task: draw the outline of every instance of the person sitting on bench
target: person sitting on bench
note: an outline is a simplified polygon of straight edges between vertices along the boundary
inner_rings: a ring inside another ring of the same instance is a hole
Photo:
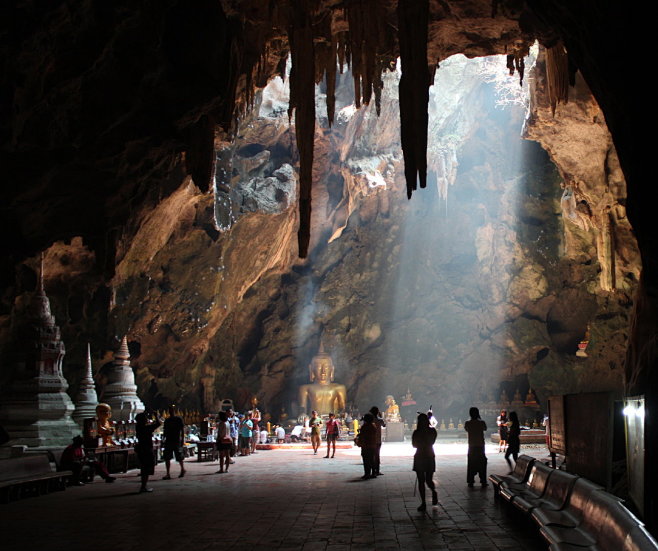
[[[80,435],[73,438],[72,443],[63,451],[60,462],[60,466],[62,470],[69,470],[73,472],[72,480],[71,481],[73,485],[85,485],[80,479],[83,468],[88,465],[91,468],[108,483],[114,482],[115,477],[111,476],[104,465],[98,461],[87,457],[82,447],[83,443],[83,439]]]

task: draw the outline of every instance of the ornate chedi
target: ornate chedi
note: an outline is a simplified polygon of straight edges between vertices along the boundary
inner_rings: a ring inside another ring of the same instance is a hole
[[[344,385],[333,382],[335,369],[330,355],[325,352],[321,341],[318,354],[314,356],[309,366],[309,372],[311,384],[301,385],[299,393],[299,402],[302,413],[306,413],[310,411],[316,411],[321,415],[333,412],[341,412],[345,410],[346,402],[346,389]]]
[[[103,400],[112,408],[113,418],[117,421],[132,421],[137,414],[143,412],[145,408],[143,404],[137,395],[137,388],[133,370],[130,364],[130,356],[126,337],[124,335],[119,350],[115,353],[113,364],[107,376],[108,382],[104,389]]]
[[[0,421],[11,437],[8,445],[25,445],[33,447],[66,446],[80,430],[71,417],[74,405],[67,393],[68,384],[62,373],[62,363],[65,353],[65,348],[60,336],[60,331],[50,310],[50,302],[44,290],[42,269],[38,289],[27,306],[24,320],[15,320],[15,356],[13,382],[6,388],[0,401]]]
[[[82,427],[85,419],[94,418],[96,414],[96,407],[98,403],[98,399],[95,387],[95,383],[93,377],[90,349],[89,343],[87,346],[87,357],[85,374],[80,383],[79,390],[75,398],[75,410],[72,416],[75,421]]]

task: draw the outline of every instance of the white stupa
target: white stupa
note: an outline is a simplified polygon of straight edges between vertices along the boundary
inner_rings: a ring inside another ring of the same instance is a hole
[[[37,290],[28,304],[24,319],[16,320],[14,348],[16,361],[13,366],[12,381],[3,391],[0,401],[0,421],[9,434],[10,440],[6,445],[26,445],[32,447],[58,447],[70,444],[72,437],[81,432],[71,417],[74,405],[67,393],[68,384],[62,373],[62,363],[65,353],[64,344],[61,340],[60,331],[50,310],[50,302],[45,293],[42,266]]]
[[[126,336],[124,336],[119,349],[115,354],[113,364],[107,375],[108,382],[104,389],[103,398],[104,402],[110,405],[112,409],[112,419],[116,421],[129,421],[134,420],[134,416],[144,411],[145,407],[137,395],[137,388],[133,370],[130,364],[130,356]]]
[[[87,357],[85,374],[81,380],[78,392],[75,398],[75,410],[72,416],[78,425],[83,428],[85,418],[95,418],[96,414],[95,409],[98,403],[98,399],[95,387],[93,376],[90,347],[88,342],[87,351]]]

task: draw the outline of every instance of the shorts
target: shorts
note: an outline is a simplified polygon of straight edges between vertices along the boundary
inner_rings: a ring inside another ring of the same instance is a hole
[[[239,439],[239,447],[242,448],[247,448],[250,446],[251,440],[252,437],[246,436],[240,436]]]
[[[183,451],[182,447],[164,447],[162,454],[164,461],[170,461],[172,458],[172,456],[175,456],[176,461],[179,462],[183,461]]]
[[[229,451],[232,449],[233,443],[231,442],[226,443],[224,442],[219,442],[218,441],[217,446],[218,451]]]
[[[149,448],[143,449],[141,447],[137,447],[135,451],[140,465],[140,470],[142,474],[153,475],[155,466],[155,460],[153,450],[153,448]]]
[[[329,442],[335,442],[338,438],[338,434],[336,433],[328,433],[326,436],[326,440]]]

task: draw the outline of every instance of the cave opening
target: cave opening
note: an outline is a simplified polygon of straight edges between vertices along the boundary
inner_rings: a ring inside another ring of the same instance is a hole
[[[442,61],[429,92],[428,188],[410,201],[404,199],[404,179],[397,113],[399,70],[384,74],[379,117],[373,104],[355,108],[352,73],[337,74],[334,124],[328,123],[325,81],[316,85],[315,180],[309,259],[290,261],[282,276],[266,275],[257,280],[236,306],[227,329],[241,359],[230,383],[218,378],[216,391],[240,396],[254,395],[273,412],[300,413],[297,389],[308,381],[308,366],[322,343],[336,365],[336,380],[347,385],[349,410],[357,412],[391,394],[399,400],[409,391],[421,402],[433,403],[438,416],[458,419],[475,402],[490,419],[506,400],[523,409],[524,421],[536,422],[549,394],[622,388],[622,372],[606,366],[623,364],[623,341],[632,281],[627,277],[623,295],[612,301],[601,281],[603,250],[596,216],[576,217],[565,200],[573,188],[573,174],[560,173],[552,160],[566,148],[584,152],[589,144],[540,138],[551,124],[543,79],[535,74],[536,47],[527,61],[524,84],[505,70],[505,55],[472,59],[457,55]],[[262,212],[277,216],[294,202],[296,150],[286,108],[289,96],[286,78],[275,77],[257,98],[256,109],[241,125],[235,142],[220,152],[214,202],[217,226],[230,219],[226,231],[249,213]],[[589,346],[587,359],[575,354],[592,333],[611,344]],[[580,111],[593,108],[586,92],[572,101]],[[223,329],[217,334],[228,363],[232,352]],[[608,145],[604,143],[587,154],[607,156]],[[607,201],[623,206],[623,188]],[[236,317],[248,323],[248,328],[236,325]]]

